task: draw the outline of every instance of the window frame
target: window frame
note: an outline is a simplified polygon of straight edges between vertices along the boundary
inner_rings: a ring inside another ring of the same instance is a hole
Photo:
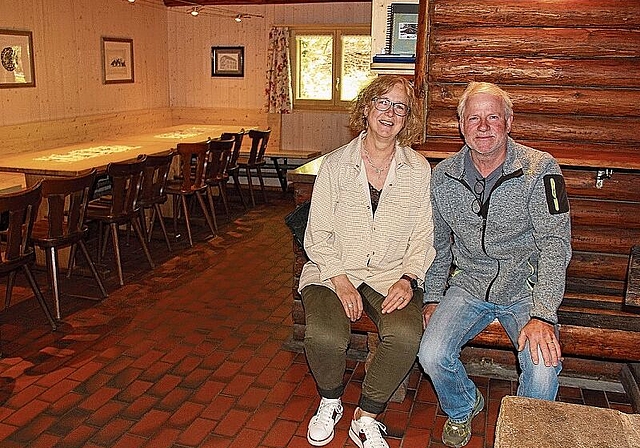
[[[365,35],[371,37],[371,24],[350,24],[348,25],[298,25],[290,27],[291,33],[291,42],[290,55],[292,70],[292,88],[293,96],[292,101],[294,110],[328,110],[345,111],[349,109],[352,101],[342,101],[339,97],[340,77],[342,69],[342,52],[341,37],[345,35]],[[319,100],[297,99],[298,67],[298,57],[297,35],[331,35],[333,39],[332,80],[332,100]]]

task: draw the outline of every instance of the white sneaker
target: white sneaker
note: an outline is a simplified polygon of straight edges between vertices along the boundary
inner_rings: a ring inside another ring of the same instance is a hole
[[[309,443],[314,446],[323,446],[329,443],[334,437],[334,428],[343,415],[343,409],[340,399],[328,399],[323,397],[320,402],[317,412],[311,419],[308,426],[307,438]]]
[[[383,437],[382,432],[386,433],[386,428],[384,425],[373,418],[365,416],[361,416],[358,420],[352,420],[350,427],[349,434],[352,441],[360,448],[389,448],[389,446]]]

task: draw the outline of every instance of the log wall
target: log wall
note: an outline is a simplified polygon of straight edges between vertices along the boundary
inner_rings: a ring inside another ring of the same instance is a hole
[[[579,327],[580,343],[587,337],[591,345],[578,349],[569,337],[564,339],[565,351],[579,356],[637,361],[637,343],[640,332],[640,313],[625,297],[630,249],[640,242],[640,83],[640,2],[621,0],[577,0],[530,2],[515,0],[421,0],[416,72],[416,84],[425,102],[426,122],[424,140],[417,148],[434,163],[462,147],[456,114],[457,101],[469,81],[486,81],[498,84],[510,94],[514,103],[514,119],[511,135],[516,141],[550,153],[559,161],[566,179],[571,209],[573,258],[568,270],[567,291],[559,314],[562,324]],[[508,341],[493,328],[483,332],[475,342],[490,346],[508,346]]]

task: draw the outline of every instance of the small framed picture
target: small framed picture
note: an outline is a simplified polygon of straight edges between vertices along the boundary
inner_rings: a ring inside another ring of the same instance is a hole
[[[134,78],[133,39],[119,38],[102,37],[103,84],[120,83],[134,83]]]
[[[212,65],[211,76],[240,77],[244,77],[244,47],[212,47]]]
[[[21,31],[0,29],[0,88],[27,87],[35,87],[34,61],[32,35],[31,31]]]

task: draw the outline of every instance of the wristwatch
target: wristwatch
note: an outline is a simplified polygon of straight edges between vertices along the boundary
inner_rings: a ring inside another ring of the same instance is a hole
[[[418,289],[418,283],[417,279],[415,279],[406,274],[401,275],[401,279],[407,280],[410,284],[413,291],[414,290]]]

